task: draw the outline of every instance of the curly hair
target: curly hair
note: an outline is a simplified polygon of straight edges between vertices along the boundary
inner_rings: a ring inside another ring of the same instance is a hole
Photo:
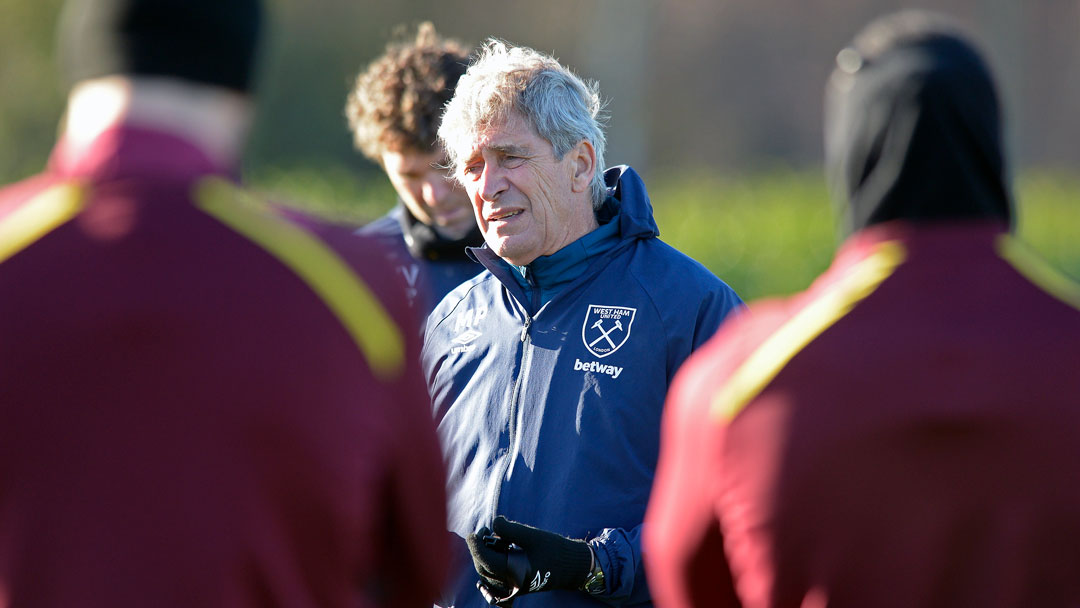
[[[452,96],[457,82],[467,67],[468,51],[459,41],[439,37],[431,21],[419,24],[415,39],[394,41],[387,45],[385,53],[359,74],[347,99],[345,112],[355,145],[367,157],[379,163],[385,151],[411,151],[426,152],[435,145],[443,107]]]

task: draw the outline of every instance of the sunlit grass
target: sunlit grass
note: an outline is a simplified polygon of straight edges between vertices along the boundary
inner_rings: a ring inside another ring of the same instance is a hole
[[[819,171],[778,171],[734,177],[702,173],[650,179],[648,185],[662,239],[697,259],[732,286],[745,299],[788,294],[803,289],[828,266],[838,242],[838,220]],[[1027,172],[1017,180],[1018,219],[1017,230],[1020,238],[1067,275],[1080,279],[1080,178],[1063,173]],[[278,200],[350,222],[364,222],[378,217],[393,205],[396,197],[386,179],[380,175],[365,177],[341,168],[266,171],[250,177],[256,188],[271,194]]]
[[[653,183],[650,190],[663,239],[705,264],[746,298],[788,294],[805,288],[829,263],[839,240],[839,222],[822,177],[816,172],[773,172],[740,178],[705,176],[689,176]],[[1018,236],[1059,269],[1074,278],[1080,278],[1080,179],[1063,173],[1029,172],[1017,180]]]
[[[806,286],[812,278],[827,267],[837,242],[834,213],[828,202],[824,181],[809,174],[789,172],[776,172],[744,178],[705,176],[684,176],[678,179],[658,180],[649,186],[662,239],[703,263],[735,289],[744,299],[793,292]]]
[[[396,196],[392,187],[382,175],[366,176],[339,166],[316,168],[283,168],[265,169],[246,176],[247,183],[254,189],[276,202],[307,210],[332,219],[352,223],[365,223],[379,217],[395,204]]]

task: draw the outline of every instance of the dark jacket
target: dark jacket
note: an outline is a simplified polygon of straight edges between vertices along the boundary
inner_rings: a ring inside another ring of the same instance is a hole
[[[357,233],[377,239],[383,246],[386,254],[397,271],[407,281],[410,306],[414,308],[419,318],[423,319],[446,294],[466,280],[471,278],[483,271],[483,267],[467,256],[466,247],[481,245],[483,240],[477,229],[461,240],[446,240],[430,227],[418,221],[400,203],[382,217],[359,229]]]
[[[541,306],[538,288],[530,298],[511,274],[516,271],[486,248],[472,251],[488,270],[450,293],[430,316],[422,355],[449,470],[450,530],[462,539],[499,515],[575,538],[599,538],[597,555],[609,586],[604,599],[613,604],[648,604],[650,600],[640,552],[641,524],[657,458],[659,421],[664,397],[674,373],[691,351],[711,336],[728,313],[742,304],[733,291],[703,266],[660,241],[644,185],[632,168],[610,169],[606,175],[612,194],[600,219],[619,223],[619,244],[588,259],[586,271]],[[597,601],[580,592],[553,591],[519,597],[514,606],[593,606]],[[478,577],[465,557],[453,600],[457,607],[486,605],[474,584]]]

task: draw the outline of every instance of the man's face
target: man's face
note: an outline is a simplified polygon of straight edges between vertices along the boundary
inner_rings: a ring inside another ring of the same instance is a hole
[[[473,207],[477,222],[489,247],[499,256],[512,264],[527,265],[540,256],[554,253],[596,227],[597,223],[587,194],[573,190],[572,183],[578,163],[578,156],[572,151],[559,160],[555,158],[552,145],[535,133],[526,120],[513,113],[506,122],[479,134],[461,166],[460,177]]]
[[[411,214],[422,223],[432,226],[443,236],[450,239],[461,239],[476,225],[466,193],[446,173],[445,169],[440,168],[445,162],[445,156],[440,152],[426,154],[414,151],[400,152],[387,151],[382,154],[383,168],[395,190]]]

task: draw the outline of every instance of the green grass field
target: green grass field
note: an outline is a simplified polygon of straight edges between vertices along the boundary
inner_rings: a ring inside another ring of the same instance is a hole
[[[827,266],[838,243],[837,219],[820,172],[775,171],[747,176],[720,176],[704,173],[650,179],[648,185],[663,239],[701,262],[727,282],[745,299],[792,293],[803,288]],[[1018,178],[1015,190],[1019,210],[1018,233],[1022,239],[1064,273],[1080,280],[1080,178],[1062,173],[1028,172]],[[392,189],[382,177],[362,180],[344,169],[265,172],[252,176],[252,184],[284,202],[306,207],[341,220],[363,222],[382,214],[394,198]]]

